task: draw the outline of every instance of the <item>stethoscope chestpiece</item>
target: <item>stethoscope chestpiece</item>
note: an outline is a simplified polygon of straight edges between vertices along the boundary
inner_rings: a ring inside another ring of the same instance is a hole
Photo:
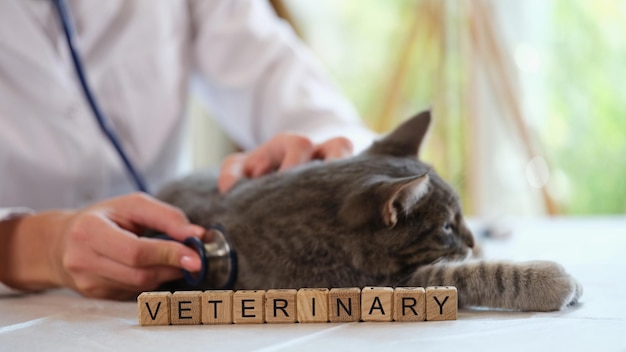
[[[235,252],[229,242],[225,231],[221,225],[216,225],[206,230],[201,238],[193,237],[186,238],[182,243],[195,250],[198,254],[201,261],[201,268],[199,272],[190,272],[186,270],[182,270],[185,282],[192,288],[205,289],[232,289],[237,275],[237,257]],[[168,236],[163,234],[157,234],[155,238],[167,240],[175,240]]]

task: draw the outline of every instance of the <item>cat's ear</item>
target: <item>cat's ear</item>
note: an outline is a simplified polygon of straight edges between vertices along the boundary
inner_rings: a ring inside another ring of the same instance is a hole
[[[374,143],[365,153],[375,155],[386,155],[402,157],[414,156],[418,157],[421,145],[429,128],[431,121],[431,110],[425,110],[404,122],[388,135],[382,139]]]
[[[412,207],[428,193],[429,187],[428,171],[420,175],[401,178],[377,178],[358,191],[349,195],[341,206],[339,214],[343,221],[353,227],[358,227],[369,224],[370,225],[378,223],[390,228],[395,226],[398,221],[399,216],[408,214]]]
[[[396,183],[392,188],[390,194],[383,207],[382,212],[382,218],[384,223],[389,227],[394,227],[398,219],[398,215],[403,214],[408,214],[412,207],[427,193],[429,185],[429,177],[427,172],[422,175],[406,178],[401,181]]]

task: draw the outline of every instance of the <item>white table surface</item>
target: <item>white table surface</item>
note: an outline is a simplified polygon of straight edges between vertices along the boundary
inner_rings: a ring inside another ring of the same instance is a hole
[[[484,243],[485,257],[518,260],[544,259],[557,261],[582,282],[584,291],[580,305],[560,312],[546,313],[524,313],[460,310],[457,321],[404,323],[328,323],[316,324],[140,327],[137,322],[137,302],[115,302],[83,298],[68,290],[56,290],[41,294],[0,298],[0,351],[124,351],[157,350],[170,352],[202,350],[252,351],[333,350],[426,350],[430,352],[442,350],[521,351],[626,351],[626,217],[515,220],[509,222],[514,234],[509,240],[491,240]]]

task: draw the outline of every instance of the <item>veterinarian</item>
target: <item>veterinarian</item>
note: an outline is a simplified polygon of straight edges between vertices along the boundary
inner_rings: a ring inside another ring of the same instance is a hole
[[[165,183],[191,170],[184,144],[187,123],[183,117],[188,95],[188,81],[193,76],[220,125],[245,152],[229,156],[223,163],[219,180],[219,189],[225,193],[240,177],[255,177],[317,159],[346,157],[372,140],[373,136],[361,123],[352,105],[341,95],[290,28],[275,16],[267,2],[255,0],[148,0],[66,1],[77,40],[67,39],[56,0],[3,0],[0,4],[0,279],[2,290],[36,291],[67,286],[89,297],[124,299],[181,276],[181,268],[195,272],[201,267],[197,253],[177,242],[136,237],[145,227],[159,230],[178,240],[202,234],[203,229],[189,223],[181,211],[137,191],[118,152],[94,118],[94,112],[79,81],[78,69],[68,47],[76,43],[91,93],[119,138],[119,143],[143,179],[146,188],[155,191]]]

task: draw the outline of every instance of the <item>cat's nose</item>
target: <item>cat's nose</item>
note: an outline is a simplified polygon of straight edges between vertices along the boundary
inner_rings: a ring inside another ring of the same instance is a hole
[[[474,248],[475,243],[474,240],[474,239],[471,233],[469,233],[469,237],[468,235],[465,241],[466,245],[470,248]]]

